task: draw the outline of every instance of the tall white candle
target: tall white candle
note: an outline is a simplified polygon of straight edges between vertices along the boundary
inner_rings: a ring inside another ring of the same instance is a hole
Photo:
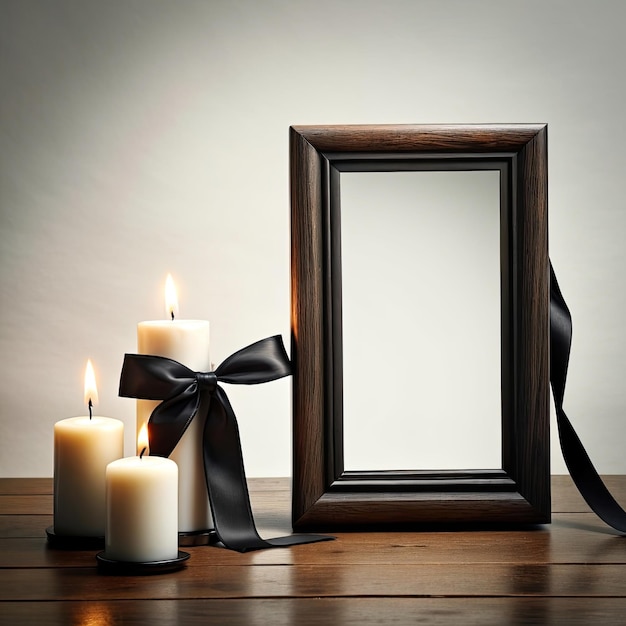
[[[143,455],[125,458],[111,462],[106,469],[106,502],[105,557],[112,560],[131,562],[152,562],[176,559],[178,555],[178,494],[178,467],[171,459]]]
[[[211,367],[209,352],[209,322],[204,320],[182,320],[176,319],[178,303],[171,276],[168,275],[166,286],[166,311],[170,319],[139,322],[137,330],[138,353],[166,357],[179,362],[194,371],[209,371]],[[205,479],[202,446],[203,424],[202,409],[189,426],[169,457],[178,464],[179,482],[179,492],[178,522],[179,532],[191,532],[209,529],[213,526]],[[145,400],[137,400],[137,432],[146,424],[158,402]]]
[[[104,536],[105,517],[105,475],[106,467],[110,462],[123,457],[123,421],[106,417],[89,415],[63,419],[54,425],[54,532],[58,535],[71,536],[100,537]],[[89,360],[85,376],[85,400],[89,404],[90,412],[97,399],[97,392],[91,364]]]

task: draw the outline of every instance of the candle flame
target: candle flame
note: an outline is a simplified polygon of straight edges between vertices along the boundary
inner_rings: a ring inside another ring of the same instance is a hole
[[[84,398],[85,404],[90,405],[90,401],[93,406],[98,403],[98,393],[96,383],[94,370],[91,361],[88,359],[85,372],[84,385]]]
[[[171,274],[168,274],[166,279],[165,288],[165,303],[167,316],[173,319],[178,315],[178,300],[176,287]]]
[[[149,449],[149,439],[148,432],[147,423],[144,423],[140,429],[138,436],[137,443],[137,448],[138,454],[141,454],[142,450]]]

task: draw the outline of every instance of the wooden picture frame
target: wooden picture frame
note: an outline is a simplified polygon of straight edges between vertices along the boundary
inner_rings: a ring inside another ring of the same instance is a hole
[[[290,128],[292,341],[293,379],[293,493],[292,522],[295,530],[320,530],[453,524],[521,524],[550,522],[549,405],[549,269],[547,238],[547,126],[543,124],[515,124],[507,125],[400,125],[294,126]],[[344,471],[343,462],[341,306],[341,172],[437,170],[469,170],[494,169],[500,172],[501,380],[502,414],[502,469],[474,470]]]

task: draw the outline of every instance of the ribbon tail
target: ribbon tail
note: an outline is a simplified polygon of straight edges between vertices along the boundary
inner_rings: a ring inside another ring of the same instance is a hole
[[[154,408],[148,421],[150,454],[156,456],[169,457],[172,452],[184,434],[191,422],[197,414],[200,406],[200,395],[197,390],[197,384],[193,383],[182,393],[161,403]]]
[[[217,536],[225,547],[239,552],[317,542],[334,539],[330,536],[310,535],[294,535],[267,540],[261,538],[256,529],[250,504],[243,462],[239,433],[235,415],[225,392],[218,385],[210,403],[204,429],[203,442],[203,452],[206,482]]]
[[[579,491],[591,509],[608,525],[621,532],[626,532],[626,513],[610,493],[600,477],[562,407],[566,380],[572,332],[571,316],[560,290],[552,265],[550,264],[551,277],[550,284],[550,339],[551,365],[550,380],[553,391],[559,436],[563,457],[573,480]]]
[[[626,512],[613,497],[598,474],[568,418],[562,409],[557,411],[557,420],[562,451],[569,472],[581,495],[595,514],[607,524],[622,533],[626,533]]]

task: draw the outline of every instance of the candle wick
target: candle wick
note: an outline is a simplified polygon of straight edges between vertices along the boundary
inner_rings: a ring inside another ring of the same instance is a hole
[[[174,312],[175,311],[171,310],[171,320],[174,321],[175,317]]]
[[[144,446],[140,453],[139,457],[141,460],[143,456],[147,449],[148,448]]]
[[[88,402],[89,416],[90,421],[92,418],[92,412],[93,404],[91,398],[89,398]]]

